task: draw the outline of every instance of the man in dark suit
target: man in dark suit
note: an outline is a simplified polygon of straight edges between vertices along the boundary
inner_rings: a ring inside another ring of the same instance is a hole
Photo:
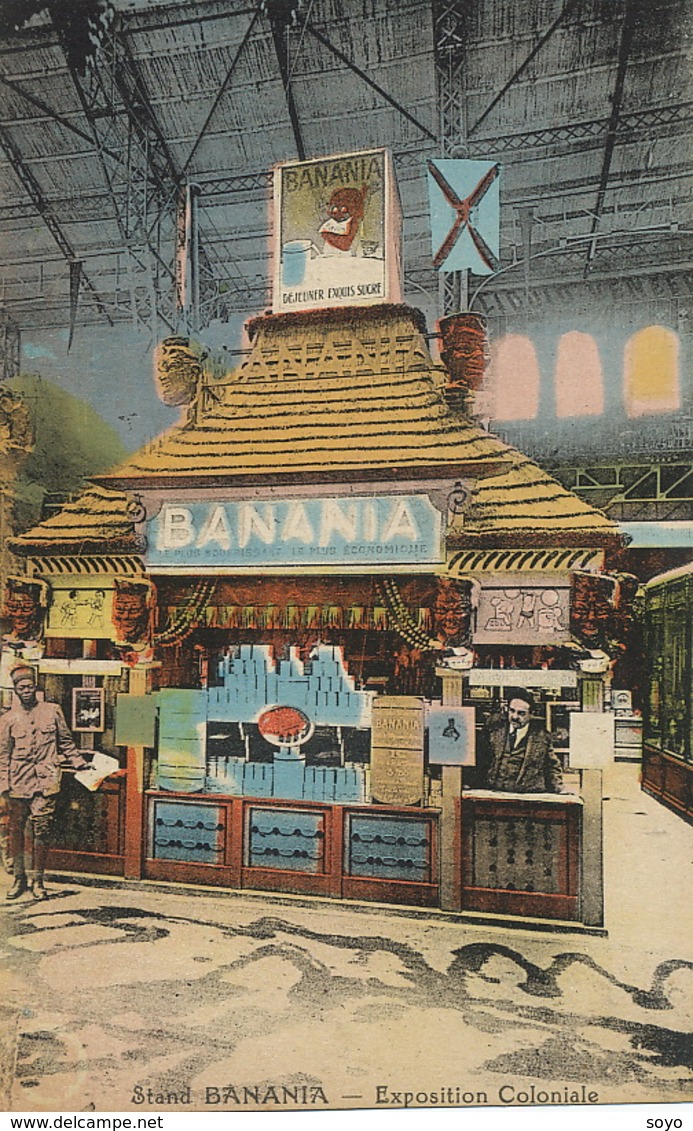
[[[531,718],[532,698],[524,689],[509,689],[506,698],[506,714],[492,716],[483,732],[480,740],[479,763],[482,787],[494,790],[521,793],[564,792],[561,763],[553,751],[550,735],[541,722]]]

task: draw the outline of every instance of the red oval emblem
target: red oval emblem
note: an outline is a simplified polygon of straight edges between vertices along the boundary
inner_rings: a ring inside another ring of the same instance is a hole
[[[263,712],[258,721],[258,728],[262,736],[272,744],[280,746],[292,746],[299,745],[306,741],[312,733],[313,725],[307,716],[297,708],[286,706],[275,706]]]

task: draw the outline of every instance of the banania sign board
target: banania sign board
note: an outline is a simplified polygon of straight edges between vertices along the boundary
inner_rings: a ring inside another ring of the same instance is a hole
[[[297,566],[318,564],[355,566],[385,564],[424,564],[442,561],[441,515],[426,495],[389,495],[365,497],[298,498],[279,500],[167,500],[147,525],[146,566],[151,569],[209,567]]]
[[[273,309],[278,312],[401,301],[401,259],[400,252],[401,212],[389,152],[380,149],[281,164],[275,170],[274,189],[275,240],[273,270]]]

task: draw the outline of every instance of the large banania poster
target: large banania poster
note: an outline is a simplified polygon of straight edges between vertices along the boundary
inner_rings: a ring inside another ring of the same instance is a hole
[[[398,210],[389,156],[384,148],[279,165],[275,171],[274,309],[278,311],[357,305],[399,300],[397,233],[399,229]]]

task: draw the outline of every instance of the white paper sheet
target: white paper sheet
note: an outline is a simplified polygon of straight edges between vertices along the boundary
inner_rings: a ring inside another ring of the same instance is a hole
[[[95,750],[90,768],[75,773],[75,779],[88,789],[95,792],[105,778],[120,768],[120,764],[117,759],[102,752]]]

